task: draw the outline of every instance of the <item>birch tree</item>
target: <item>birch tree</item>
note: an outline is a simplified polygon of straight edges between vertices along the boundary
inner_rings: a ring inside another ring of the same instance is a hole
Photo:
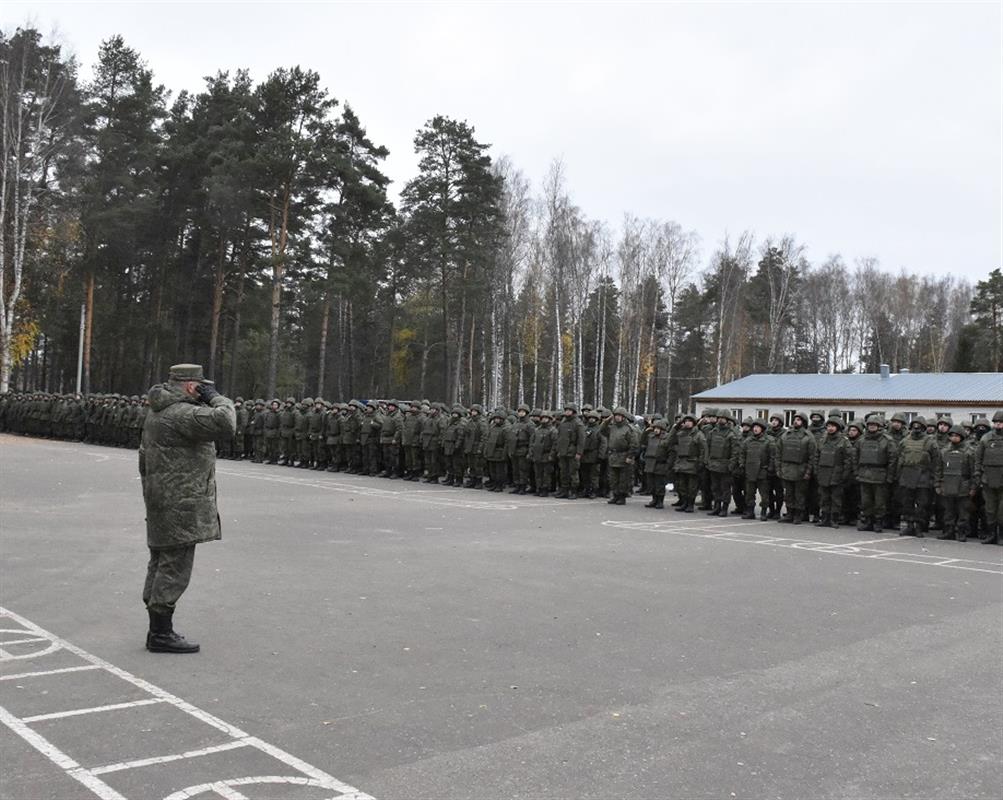
[[[19,307],[32,240],[32,229],[43,202],[59,183],[58,162],[72,133],[80,101],[77,92],[75,63],[63,57],[58,46],[44,44],[39,32],[30,30],[16,30],[10,37],[0,31],[0,201],[0,394],[8,391],[16,353],[16,338],[21,320]]]

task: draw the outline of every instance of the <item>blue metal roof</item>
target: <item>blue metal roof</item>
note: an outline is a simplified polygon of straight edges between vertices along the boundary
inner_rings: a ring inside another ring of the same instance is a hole
[[[1003,373],[896,373],[884,378],[879,374],[759,374],[751,375],[694,395],[693,399],[699,401],[735,401],[836,402],[845,401],[872,402],[988,404],[1003,406]]]

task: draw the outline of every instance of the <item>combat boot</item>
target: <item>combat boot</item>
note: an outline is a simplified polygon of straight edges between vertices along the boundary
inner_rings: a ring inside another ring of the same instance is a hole
[[[916,531],[915,525],[912,520],[908,520],[906,524],[905,528],[899,532],[899,536],[910,536],[915,535]]]
[[[562,487],[554,496],[555,499],[566,499],[570,496],[567,490]]]
[[[954,529],[950,526],[945,525],[944,530],[938,535],[935,537],[939,540],[951,540],[955,539],[955,534]]]
[[[148,609],[150,628],[147,638],[146,647],[148,651],[153,652],[175,653],[184,654],[199,652],[200,647],[197,643],[189,642],[181,635],[173,630],[172,620],[173,612],[161,613]]]
[[[769,516],[768,512],[766,508],[761,508],[760,514],[759,516],[759,520],[764,522],[769,520]]]
[[[862,516],[859,520],[857,527],[857,531],[862,532],[873,531],[873,526],[868,518]]]
[[[742,514],[741,519],[748,520],[755,520],[756,518],[754,504],[746,507],[745,513]]]
[[[829,515],[825,513],[820,513],[818,519],[815,523],[815,527],[829,527]]]

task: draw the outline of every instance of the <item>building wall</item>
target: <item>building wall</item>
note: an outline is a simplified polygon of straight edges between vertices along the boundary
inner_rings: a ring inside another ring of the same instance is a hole
[[[845,421],[863,421],[867,414],[874,412],[884,413],[886,418],[899,411],[904,412],[910,420],[917,415],[938,418],[947,412],[954,423],[970,423],[981,415],[990,420],[997,409],[990,407],[960,407],[947,404],[933,408],[926,406],[899,404],[893,405],[855,405],[851,403],[844,403],[839,406]],[[785,424],[791,424],[794,412],[801,411],[807,414],[814,410],[820,410],[826,417],[833,406],[806,405],[796,406],[789,405],[783,406],[771,405],[769,401],[740,404],[728,403],[723,405],[740,421],[748,416],[754,418],[762,416],[767,419],[771,415],[778,412],[784,415]],[[709,408],[721,408],[721,405],[699,402],[697,406],[697,416],[702,415]]]

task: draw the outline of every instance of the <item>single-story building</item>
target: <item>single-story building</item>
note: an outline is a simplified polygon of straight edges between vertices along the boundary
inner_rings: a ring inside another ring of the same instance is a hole
[[[912,373],[905,370],[894,374],[884,364],[877,374],[754,374],[693,395],[698,417],[709,408],[726,408],[739,420],[749,417],[767,419],[772,413],[781,413],[787,425],[791,425],[795,412],[821,411],[824,416],[833,408],[839,408],[845,421],[861,420],[872,411],[883,413],[887,419],[895,412],[904,412],[910,420],[917,415],[938,418],[948,414],[954,423],[971,423],[980,416],[992,417],[996,410],[1003,409],[1003,373]]]

